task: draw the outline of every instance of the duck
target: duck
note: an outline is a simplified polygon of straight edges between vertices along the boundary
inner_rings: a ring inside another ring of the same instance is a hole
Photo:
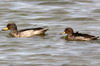
[[[44,28],[40,27],[36,28],[30,28],[19,30],[17,29],[17,25],[14,23],[8,23],[6,27],[3,29],[1,30],[4,31],[10,30],[10,34],[9,32],[10,36],[15,37],[32,37],[36,35],[41,35],[45,34],[45,33],[48,29],[49,28]]]
[[[65,29],[63,33],[60,34],[66,34],[68,35],[64,38],[67,40],[76,41],[85,41],[96,40],[100,37],[92,36],[94,35],[85,34],[77,32],[73,32],[75,31],[70,27],[69,27]]]

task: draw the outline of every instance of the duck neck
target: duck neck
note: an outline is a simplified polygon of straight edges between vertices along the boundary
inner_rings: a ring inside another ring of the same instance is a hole
[[[11,30],[11,34],[16,34],[17,36],[18,32],[17,30],[16,30]]]
[[[69,34],[68,33],[67,38],[74,38],[73,35],[74,34]]]

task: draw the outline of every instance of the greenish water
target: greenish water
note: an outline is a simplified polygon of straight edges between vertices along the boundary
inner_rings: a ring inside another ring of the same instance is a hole
[[[96,0],[52,0],[21,0],[23,1],[17,0],[2,0],[4,1],[0,1],[0,30],[6,26],[9,22],[14,22],[18,25],[18,29],[30,28],[34,27],[48,27],[49,29],[46,33],[47,35],[43,37],[35,36],[37,37],[27,38],[13,38],[8,36],[9,31],[4,31],[6,32],[0,31],[0,66],[99,66],[100,64],[100,38],[99,40],[91,41],[67,41],[62,39],[61,37],[66,35],[60,35],[61,31],[62,33],[66,27],[71,27],[76,31],[78,31],[82,33],[86,33],[97,36],[100,36],[100,14],[99,16],[100,10],[100,1]]]

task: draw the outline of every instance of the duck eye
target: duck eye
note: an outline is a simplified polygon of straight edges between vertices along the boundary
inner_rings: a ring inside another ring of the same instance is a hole
[[[6,26],[9,27],[11,25],[9,24]]]

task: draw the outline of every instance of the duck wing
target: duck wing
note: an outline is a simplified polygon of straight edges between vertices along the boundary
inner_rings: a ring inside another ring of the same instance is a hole
[[[35,28],[23,29],[18,32],[22,32],[30,30],[38,31],[39,30],[43,30],[44,29],[46,31],[49,29],[47,28],[40,28],[42,27],[38,28]]]
[[[85,38],[89,38],[94,40],[98,38],[100,38],[92,35],[79,33],[80,32],[75,32],[77,33],[72,34],[77,37],[80,36]]]

